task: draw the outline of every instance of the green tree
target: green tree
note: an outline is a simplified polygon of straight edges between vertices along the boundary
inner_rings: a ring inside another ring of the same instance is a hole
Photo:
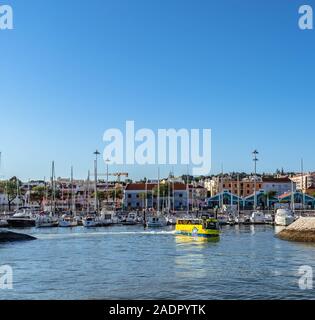
[[[8,202],[9,212],[11,209],[12,202],[16,199],[17,195],[18,197],[20,187],[22,183],[21,182],[17,177],[13,177],[9,180],[0,182],[0,187],[6,194],[8,198]]]
[[[30,196],[30,200],[33,201],[37,202],[40,206],[45,196],[46,190],[45,186],[36,186],[32,188]]]

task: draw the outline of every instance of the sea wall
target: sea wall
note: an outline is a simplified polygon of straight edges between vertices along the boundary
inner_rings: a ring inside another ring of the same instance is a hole
[[[287,227],[280,231],[277,235],[280,239],[292,241],[307,242],[314,242],[315,244],[315,217],[300,217],[300,218]]]

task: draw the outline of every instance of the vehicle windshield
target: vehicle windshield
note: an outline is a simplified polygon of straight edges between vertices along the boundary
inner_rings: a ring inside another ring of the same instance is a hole
[[[217,222],[211,221],[207,221],[206,224],[206,229],[215,230],[219,229],[218,228],[218,226]]]

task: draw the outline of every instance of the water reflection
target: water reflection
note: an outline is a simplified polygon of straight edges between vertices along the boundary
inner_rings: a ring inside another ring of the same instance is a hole
[[[176,234],[175,236],[176,244],[180,245],[182,244],[201,245],[206,246],[207,243],[215,243],[219,241],[220,239],[220,237],[201,237],[197,236],[193,237],[194,236],[188,236]]]
[[[208,263],[209,257],[207,257],[208,253],[207,249],[219,241],[219,237],[214,238],[196,237],[180,235],[175,235],[176,248],[175,265],[176,267],[175,274],[177,278],[184,279],[195,279],[206,278],[208,271]]]

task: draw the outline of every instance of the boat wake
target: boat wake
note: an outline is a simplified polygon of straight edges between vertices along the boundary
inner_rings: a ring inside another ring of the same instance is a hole
[[[160,231],[154,230],[150,230],[146,231],[119,231],[97,232],[80,232],[74,233],[52,234],[38,234],[36,235],[37,239],[41,240],[58,239],[80,238],[93,237],[113,236],[117,235],[121,236],[128,235],[149,235],[147,236],[154,235],[171,235],[175,234],[175,230],[158,230]]]

